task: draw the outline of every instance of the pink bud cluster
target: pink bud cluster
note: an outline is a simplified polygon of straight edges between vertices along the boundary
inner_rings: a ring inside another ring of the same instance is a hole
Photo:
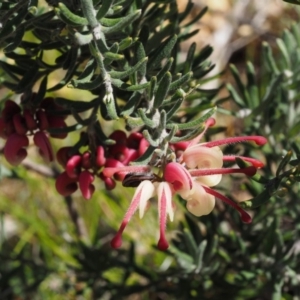
[[[43,157],[46,162],[51,162],[53,159],[53,151],[46,132],[50,128],[62,128],[66,126],[64,119],[64,116],[57,116],[49,114],[49,110],[61,109],[54,103],[54,98],[44,98],[37,108],[32,102],[25,105],[19,105],[12,100],[8,100],[5,102],[5,106],[1,113],[0,122],[0,137],[7,140],[4,149],[4,156],[9,163],[14,166],[18,165],[26,158],[27,154],[26,148],[29,144],[29,140],[28,136],[33,136],[33,142],[38,147],[40,155]],[[51,137],[58,138],[65,138],[67,134],[63,133],[58,134],[50,134]]]
[[[86,199],[90,199],[95,191],[95,187],[93,183],[96,177],[100,178],[104,183],[107,190],[111,190],[115,188],[116,184],[116,180],[121,181],[124,179],[125,174],[120,173],[116,173],[113,177],[105,175],[102,171],[105,168],[121,168],[126,166],[132,161],[141,156],[145,151],[149,144],[143,137],[141,133],[137,132],[132,133],[127,137],[126,133],[117,129],[108,137],[115,142],[113,145],[105,146],[97,146],[95,153],[89,151],[72,153],[73,149],[72,147],[65,147],[60,149],[57,153],[57,161],[64,167],[65,171],[58,176],[56,182],[56,188],[59,193],[64,196],[68,196],[74,193],[79,188],[83,197]]]

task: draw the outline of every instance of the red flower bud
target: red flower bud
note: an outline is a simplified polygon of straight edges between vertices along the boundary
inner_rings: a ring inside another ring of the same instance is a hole
[[[42,110],[39,110],[36,112],[36,116],[39,123],[38,122],[38,126],[41,131],[45,130],[49,128],[49,124],[46,113]]]
[[[72,148],[73,147],[63,147],[59,149],[56,155],[57,160],[59,164],[60,164],[64,167],[65,167],[70,157],[70,152]]]
[[[101,167],[105,165],[106,161],[105,155],[105,151],[103,147],[104,146],[98,146],[96,152],[96,165],[99,167]]]
[[[65,128],[66,126],[66,124],[63,118],[61,117],[54,116],[50,115],[47,115],[48,123],[50,128]],[[67,137],[68,133],[61,132],[63,133],[51,133],[50,135],[51,137],[56,138],[63,139]]]
[[[138,149],[139,147],[140,141],[141,141],[143,137],[142,133],[138,132],[135,132],[131,133],[127,139],[127,145],[129,148]]]
[[[34,130],[37,129],[37,123],[35,119],[34,118],[33,114],[27,109],[25,109],[23,113],[23,114],[27,128],[30,130]]]
[[[125,159],[121,162],[126,165],[127,165],[132,161],[133,161],[139,157],[139,154],[137,150],[133,149],[127,148],[128,150],[126,154],[126,155]]]
[[[91,184],[94,180],[94,176],[88,171],[84,171],[80,173],[79,178],[79,187],[81,191],[83,197],[88,200],[91,198],[95,190],[95,188],[93,184]]]
[[[91,162],[91,153],[87,151],[85,151],[82,155],[82,160],[81,164],[84,169],[90,169],[92,165]]]
[[[3,110],[2,111],[1,115],[5,122],[11,121],[14,115],[20,113],[21,111],[21,110],[20,106],[13,101],[12,100],[8,100],[5,102],[5,106]]]
[[[81,170],[81,165],[82,159],[81,155],[73,155],[68,161],[66,165],[66,171],[69,177],[72,178],[77,178]]]
[[[115,159],[109,158],[106,160],[105,167],[113,168],[117,168],[125,166],[124,165],[124,164],[117,160]],[[119,172],[114,174],[114,177],[116,180],[123,181],[124,177],[125,179],[126,173]]]
[[[111,190],[115,188],[116,184],[115,180],[109,177],[106,177],[103,173],[102,171],[99,175],[99,179],[100,178],[104,181],[106,189],[109,190]]]
[[[8,138],[6,144],[4,148],[4,155],[6,159],[11,165],[16,166],[20,164],[25,158],[27,155],[27,151],[23,148],[28,146],[29,142],[28,138],[24,135],[20,135],[16,133],[12,133]]]
[[[138,150],[139,156],[143,155],[149,146],[149,142],[144,138],[140,141],[139,149]]]
[[[54,157],[52,148],[48,138],[44,132],[39,131],[35,133],[34,136],[33,140],[35,145],[39,148],[39,152],[40,154],[47,163],[53,161],[53,159]]]
[[[117,130],[113,132],[109,137],[110,139],[115,140],[117,145],[126,145],[127,141],[127,138],[126,133],[120,130]]]
[[[56,190],[59,191],[57,192],[63,196],[68,196],[72,194],[78,189],[77,180],[73,178],[70,178],[66,172],[63,172],[57,177],[55,187],[56,185]]]
[[[19,135],[24,135],[26,134],[28,130],[26,126],[24,118],[18,113],[13,116],[13,123],[16,133],[21,134]]]
[[[6,133],[6,124],[4,120],[2,119],[4,118],[0,118],[0,137],[4,139],[6,139],[8,137]]]

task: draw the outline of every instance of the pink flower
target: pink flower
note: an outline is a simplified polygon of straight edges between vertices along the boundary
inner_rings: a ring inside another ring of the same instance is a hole
[[[219,146],[231,143],[253,141],[258,145],[264,145],[267,141],[264,137],[258,136],[250,136],[227,138],[215,141],[198,144],[207,129],[215,124],[215,120],[211,118],[206,121],[204,131],[197,137],[189,142],[182,143],[178,146],[174,144],[170,146],[174,150],[177,157],[176,161],[169,161],[162,163],[157,173],[153,173],[151,166],[121,166],[111,167],[106,166],[102,173],[107,179],[117,174],[124,176],[124,186],[138,186],[136,190],[128,210],[125,215],[120,227],[111,243],[112,247],[117,248],[121,246],[122,242],[121,236],[124,230],[135,211],[139,208],[141,218],[144,214],[146,204],[149,199],[155,195],[158,197],[158,207],[160,230],[160,236],[158,244],[159,249],[164,250],[168,248],[168,243],[165,236],[167,214],[172,222],[174,215],[172,201],[172,196],[177,193],[187,202],[186,206],[188,211],[197,216],[207,215],[212,211],[215,205],[215,198],[219,199],[236,209],[240,214],[243,222],[247,223],[251,222],[251,216],[245,211],[235,202],[211,188],[220,182],[223,174],[241,173],[249,176],[253,176],[258,168],[262,167],[263,163],[256,159],[248,157],[224,155]],[[234,161],[237,157],[251,164],[251,166],[243,168],[223,168],[223,161]],[[136,181],[141,183],[136,185]]]

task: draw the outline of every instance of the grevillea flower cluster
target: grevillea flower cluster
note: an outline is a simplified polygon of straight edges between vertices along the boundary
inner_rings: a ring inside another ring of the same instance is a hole
[[[188,142],[170,145],[174,152],[173,159],[169,159],[162,161],[160,165],[153,167],[148,165],[142,166],[105,167],[103,174],[107,177],[111,177],[117,174],[124,176],[123,185],[130,185],[132,182],[139,181],[137,188],[119,229],[116,235],[111,242],[112,247],[117,248],[121,246],[122,242],[122,233],[136,210],[139,209],[140,218],[144,216],[148,200],[156,195],[158,199],[158,209],[160,233],[158,244],[158,248],[165,251],[169,245],[166,238],[165,232],[167,217],[172,221],[174,217],[174,206],[172,198],[176,194],[180,195],[186,202],[186,206],[189,212],[196,216],[208,215],[213,209],[215,205],[215,198],[219,199],[236,209],[240,213],[242,221],[246,223],[252,222],[249,214],[245,211],[234,201],[212,188],[220,182],[223,174],[241,173],[249,176],[253,176],[259,168],[263,167],[263,163],[255,158],[232,155],[224,155],[219,146],[240,142],[247,142],[252,141],[260,146],[266,144],[266,139],[261,136],[247,136],[227,138],[209,142],[199,143],[207,128],[215,124],[215,120],[211,118],[206,121],[206,127],[203,133],[194,139]],[[227,168],[223,167],[223,162],[233,162],[238,158],[247,162],[250,166],[243,168]]]
[[[141,133],[137,132],[132,133],[127,137],[126,133],[120,130],[115,130],[109,137],[110,140],[114,141],[114,144],[107,146],[99,145],[94,152],[90,151],[86,151],[82,153],[78,151],[74,152],[73,147],[62,147],[57,153],[57,161],[64,167],[65,171],[60,174],[56,180],[56,188],[59,193],[64,196],[68,196],[74,193],[79,188],[83,197],[86,199],[90,199],[95,191],[95,187],[93,183],[96,177],[100,178],[104,183],[107,190],[111,190],[115,188],[116,184],[116,180],[122,181],[125,177],[120,174],[115,174],[115,177],[105,175],[102,171],[105,168],[113,168],[117,167],[121,168],[126,166],[131,162],[141,156],[149,145]]]
[[[118,130],[114,131],[108,138],[111,143],[103,143],[98,140],[89,140],[79,146],[65,147],[59,149],[56,156],[59,163],[63,166],[64,170],[56,179],[56,189],[62,196],[69,196],[79,189],[84,199],[90,199],[95,191],[94,178],[100,178],[108,191],[114,189],[117,181],[121,181],[124,187],[137,187],[134,195],[122,222],[111,244],[115,249],[122,245],[122,233],[133,215],[138,208],[141,219],[144,214],[149,200],[156,195],[158,199],[159,236],[158,248],[165,251],[169,246],[165,233],[167,217],[173,222],[174,216],[174,209],[173,196],[178,195],[185,201],[187,210],[197,217],[211,213],[215,205],[215,198],[219,199],[236,209],[240,213],[242,221],[247,223],[251,222],[251,216],[235,202],[212,188],[217,185],[225,174],[241,173],[252,177],[259,168],[263,167],[263,163],[255,158],[232,155],[224,155],[219,146],[235,143],[251,141],[262,147],[267,141],[263,136],[247,136],[227,138],[209,142],[199,143],[208,128],[215,124],[214,118],[209,118],[205,123],[205,129],[200,135],[190,141],[168,144],[163,155],[154,163],[150,161],[147,165],[131,165],[131,163],[141,157],[149,146],[148,142],[140,132],[134,132],[127,136],[125,132]],[[47,163],[52,161],[54,157],[47,131],[50,128],[62,128],[66,126],[63,116],[56,116],[48,112],[60,109],[51,98],[45,98],[38,106],[28,103],[19,105],[10,100],[6,101],[5,106],[1,113],[0,122],[0,137],[6,139],[4,150],[4,155],[8,162],[17,166],[27,155],[26,148],[29,144],[28,136],[32,135],[34,144],[39,148],[39,152]],[[247,167],[241,168],[237,167],[227,168],[223,166],[223,162],[234,162],[238,158],[248,163]],[[49,135],[58,138],[65,138],[67,133],[51,134]],[[80,151],[81,146],[89,148],[85,152]]]
[[[5,101],[5,106],[1,113],[0,122],[0,137],[6,140],[4,151],[4,156],[9,163],[14,166],[18,165],[27,157],[27,152],[25,148],[29,146],[29,136],[33,136],[33,142],[38,147],[40,155],[41,155],[47,163],[53,160],[53,151],[50,142],[49,142],[47,130],[50,128],[62,128],[66,126],[63,116],[57,116],[49,113],[50,110],[59,109],[52,98],[44,98],[38,106],[34,104],[34,97],[25,103],[27,104],[21,102],[21,106],[11,100]],[[63,133],[57,134],[50,134],[51,137],[64,139],[67,134]]]

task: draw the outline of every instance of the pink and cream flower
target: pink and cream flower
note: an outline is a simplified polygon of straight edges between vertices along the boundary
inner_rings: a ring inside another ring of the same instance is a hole
[[[246,223],[252,222],[249,214],[240,207],[237,203],[213,189],[221,180],[223,174],[241,173],[251,177],[256,173],[257,169],[263,166],[262,162],[254,158],[230,155],[230,156],[224,155],[219,146],[234,143],[252,141],[261,146],[265,144],[267,140],[261,136],[248,136],[228,138],[199,144],[199,140],[201,139],[208,127],[215,125],[215,120],[211,118],[206,121],[206,127],[203,133],[189,142],[180,145],[176,161],[167,162],[160,167],[159,175],[153,173],[151,166],[126,166],[118,168],[105,168],[103,172],[105,176],[110,177],[116,174],[123,175],[139,179],[140,182],[136,190],[130,205],[126,213],[119,229],[111,244],[113,248],[117,248],[121,246],[122,242],[122,233],[136,210],[139,209],[140,217],[143,217],[148,200],[157,194],[158,201],[158,207],[160,234],[158,245],[158,249],[165,250],[169,247],[165,234],[167,215],[172,222],[174,214],[172,199],[173,195],[178,194],[186,201],[187,210],[195,216],[200,216],[209,214],[213,209],[215,205],[215,198],[219,199],[236,209],[240,213],[242,221]],[[249,163],[250,166],[243,168],[223,168],[223,162],[229,161],[234,162],[237,157]],[[176,152],[176,145],[172,145]]]

